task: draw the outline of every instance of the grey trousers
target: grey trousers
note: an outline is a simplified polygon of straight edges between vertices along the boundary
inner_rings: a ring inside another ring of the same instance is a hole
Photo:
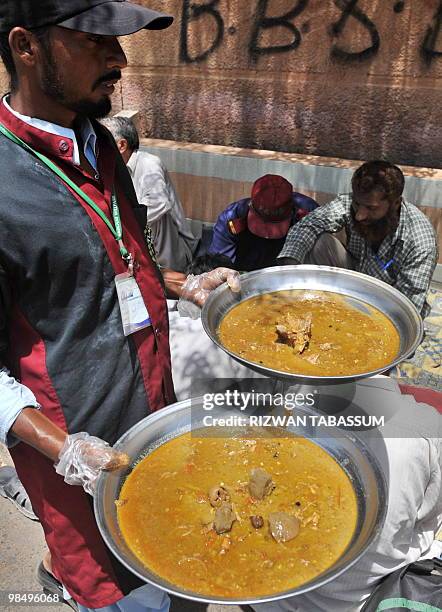
[[[339,239],[333,234],[327,233],[323,233],[317,240],[311,251],[307,255],[304,262],[306,264],[322,265],[348,269],[352,270],[356,270],[356,261],[350,254]]]

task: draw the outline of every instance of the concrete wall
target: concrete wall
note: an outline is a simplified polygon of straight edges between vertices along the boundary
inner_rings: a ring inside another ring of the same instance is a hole
[[[120,90],[115,97],[115,109],[140,109],[142,135],[155,138],[356,159],[385,158],[397,163],[442,168],[442,2],[437,0],[135,0],[175,16],[175,24],[165,32],[141,32],[123,42],[130,62]]]
[[[114,110],[139,110],[138,123],[142,136],[175,141],[159,148],[176,181],[189,216],[212,221],[227,203],[249,193],[251,182],[266,172],[284,173],[300,191],[313,194],[321,203],[348,187],[350,174],[358,162],[344,161],[380,158],[420,168],[406,170],[412,203],[420,205],[433,222],[442,243],[442,183],[435,169],[442,167],[442,0],[133,0],[176,16],[174,25],[166,31],[144,31],[122,40],[130,65],[114,96]],[[7,80],[0,70],[0,91],[6,91]],[[223,160],[221,176],[217,171],[220,154]],[[199,157],[207,143],[210,155]],[[178,142],[198,143],[186,146]]]
[[[321,204],[331,201],[337,194],[349,192],[352,174],[361,162],[357,161],[282,153],[273,151],[241,149],[230,147],[184,143],[151,139],[143,139],[141,143],[142,148],[160,157],[168,168],[188,217],[213,223],[228,203],[250,195],[252,184],[260,176],[267,173],[280,174],[289,180],[296,190],[311,196]],[[439,261],[442,265],[442,170],[401,166],[405,176],[404,197],[410,202],[416,204],[431,220],[438,236],[439,248]]]

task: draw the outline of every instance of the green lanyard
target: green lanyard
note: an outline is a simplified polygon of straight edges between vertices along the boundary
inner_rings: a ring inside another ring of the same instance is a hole
[[[83,201],[95,211],[105,223],[118,243],[121,255],[124,261],[130,266],[132,262],[132,257],[124,245],[122,238],[123,234],[120,213],[117,198],[114,191],[111,198],[112,207],[112,214],[115,226],[115,228],[111,222],[95,202],[79,187],[57,166],[48,158],[44,155],[35,150],[17,136],[2,124],[0,122],[0,132],[10,140],[20,146],[34,155],[51,170],[76,193],[83,199]]]

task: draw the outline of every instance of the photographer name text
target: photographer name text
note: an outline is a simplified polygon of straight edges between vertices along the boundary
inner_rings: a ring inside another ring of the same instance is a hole
[[[314,427],[371,428],[381,427],[385,425],[385,416],[378,417],[369,415],[350,415],[346,416],[324,415],[291,415],[252,415],[248,416],[236,415],[232,415],[221,417],[206,414],[203,418],[203,423],[205,427],[305,427],[310,426]]]

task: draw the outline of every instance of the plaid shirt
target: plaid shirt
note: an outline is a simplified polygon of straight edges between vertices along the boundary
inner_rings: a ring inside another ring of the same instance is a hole
[[[355,269],[385,282],[399,290],[411,300],[424,318],[430,313],[430,307],[426,299],[430,283],[438,258],[438,253],[435,232],[429,219],[415,206],[402,200],[399,223],[394,234],[386,237],[381,244],[377,252],[374,252],[369,243],[356,232],[351,214],[352,202],[351,194],[339,195],[336,199],[312,212],[289,231],[284,247],[278,257],[292,259],[297,263],[302,263],[320,235],[325,232],[334,233],[345,228],[347,236],[347,250],[355,260]]]

